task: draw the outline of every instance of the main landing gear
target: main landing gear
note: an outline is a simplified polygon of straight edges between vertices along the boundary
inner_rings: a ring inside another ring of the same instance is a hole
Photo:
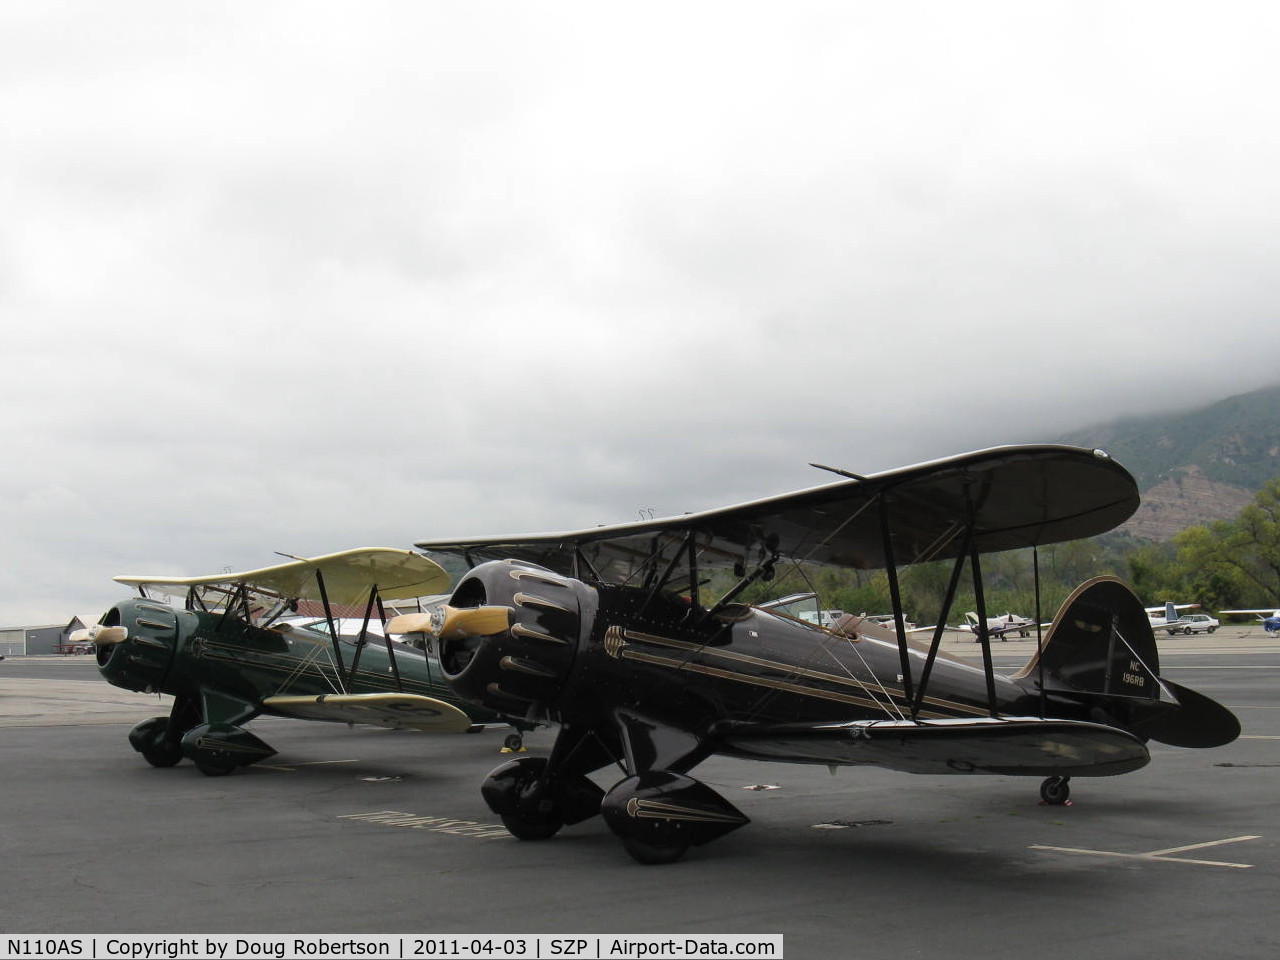
[[[518,839],[531,841],[550,839],[565,825],[579,822],[597,814],[604,791],[581,774],[554,777],[548,776],[549,759],[544,757],[522,757],[507,762],[493,771],[482,784],[482,795],[491,810],[497,814],[508,831]]]
[[[563,828],[600,814],[633,859],[646,865],[678,861],[691,847],[705,844],[748,822],[748,818],[710,788],[683,773],[701,758],[698,739],[625,717],[617,728],[562,727],[550,756],[513,758],[493,771],[482,785],[482,797],[512,835],[523,840],[546,840]],[[606,792],[586,775],[615,763],[624,764],[625,777]]]
[[[186,757],[206,776],[224,776],[238,767],[248,765],[273,755],[275,751],[251,733],[231,723],[223,722],[203,722],[201,709],[194,700],[176,699],[170,717],[153,717],[137,725],[129,733],[129,743],[151,765],[157,767],[172,767]]]
[[[161,768],[174,766],[182,760],[181,741],[181,732],[175,737],[170,734],[171,724],[171,717],[154,717],[137,725],[129,734],[130,743],[150,765]]]

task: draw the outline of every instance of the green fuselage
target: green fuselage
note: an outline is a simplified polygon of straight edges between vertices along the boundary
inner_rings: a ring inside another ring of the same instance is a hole
[[[125,626],[128,638],[121,643],[98,648],[100,673],[112,684],[132,690],[167,694],[202,707],[202,718],[209,722],[242,723],[261,713],[274,713],[263,701],[270,697],[338,694],[401,693],[431,697],[461,708],[479,724],[497,720],[497,714],[464,702],[444,681],[435,652],[393,642],[391,654],[383,637],[371,636],[362,644],[343,636],[336,645],[327,632],[295,626],[263,628],[221,613],[179,611],[153,600],[137,599],[120,602],[108,613],[106,623]]]

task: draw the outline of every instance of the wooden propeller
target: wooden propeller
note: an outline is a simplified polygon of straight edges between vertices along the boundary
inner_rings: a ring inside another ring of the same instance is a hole
[[[429,613],[415,613],[399,615],[388,621],[385,629],[389,634],[428,633],[445,640],[456,639],[465,636],[484,636],[502,632],[510,628],[511,608],[504,606],[487,606],[462,608],[444,605]]]
[[[88,628],[74,631],[68,637],[70,642],[91,642],[100,646],[107,646],[122,643],[127,639],[127,629],[122,626],[112,626],[94,625]]]

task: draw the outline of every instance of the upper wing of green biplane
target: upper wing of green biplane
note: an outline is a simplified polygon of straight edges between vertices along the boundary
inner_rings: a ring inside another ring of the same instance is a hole
[[[437,563],[413,551],[391,548],[359,548],[307,559],[299,558],[285,563],[249,571],[192,577],[143,576],[115,576],[113,580],[130,586],[191,587],[221,585],[246,585],[292,599],[322,599],[321,584],[329,602],[340,604],[362,604],[375,586],[384,600],[405,599],[446,592],[449,585],[449,575]]]
[[[1053,444],[995,448],[719,509],[654,520],[541,535],[422,541],[415,544],[432,556],[463,559],[470,567],[488,559],[521,559],[570,575],[581,560],[606,579],[623,579],[644,562],[695,534],[698,566],[712,568],[759,561],[772,554],[839,566],[875,568],[887,565],[884,531],[887,527],[897,565],[953,557],[961,553],[970,527],[976,551],[986,553],[1089,537],[1110,530],[1128,518],[1139,505],[1139,492],[1131,475],[1103,452]]]

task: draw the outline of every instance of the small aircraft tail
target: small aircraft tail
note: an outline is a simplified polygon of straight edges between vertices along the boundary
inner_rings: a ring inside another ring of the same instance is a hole
[[[1207,748],[1234,741],[1240,730],[1238,719],[1216,701],[1160,677],[1159,655],[1150,620],[1140,601],[1124,583],[1113,577],[1099,577],[1082,584],[1064,603],[1052,623],[1040,653],[1015,677],[1027,687],[1036,689],[1042,677],[1046,696],[1057,703],[1076,702],[1088,719],[1124,728],[1139,736],[1178,746]]]
[[[1166,623],[1172,623],[1180,619],[1179,615],[1177,612],[1175,604],[1171,601],[1166,601],[1165,606],[1165,619]]]

